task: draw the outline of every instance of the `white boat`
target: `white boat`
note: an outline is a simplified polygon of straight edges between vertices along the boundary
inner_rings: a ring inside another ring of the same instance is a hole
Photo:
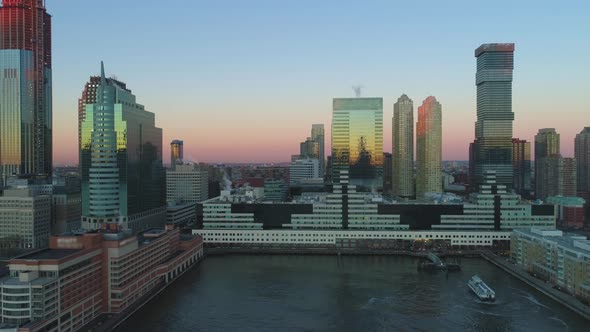
[[[495,292],[486,284],[483,281],[479,276],[475,275],[468,281],[468,285],[471,290],[477,295],[480,300],[485,301],[495,301]]]

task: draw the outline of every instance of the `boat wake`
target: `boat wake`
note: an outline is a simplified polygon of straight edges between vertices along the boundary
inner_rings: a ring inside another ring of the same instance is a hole
[[[547,309],[551,309],[549,307],[541,303],[531,294],[524,292],[528,295],[518,295],[520,296],[539,306],[543,307]]]
[[[556,317],[551,317],[548,319],[554,320],[562,324],[565,328],[569,330],[569,327],[567,323],[560,319]]]

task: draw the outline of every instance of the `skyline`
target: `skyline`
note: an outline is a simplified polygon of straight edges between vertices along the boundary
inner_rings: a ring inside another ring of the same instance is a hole
[[[163,130],[163,160],[167,163],[170,140],[179,139],[185,141],[185,159],[202,162],[289,162],[290,155],[298,153],[298,143],[306,137],[312,123],[323,123],[326,128],[325,151],[330,151],[331,98],[354,97],[352,85],[364,85],[362,97],[383,97],[384,151],[391,152],[391,122],[394,100],[403,93],[418,101],[432,94],[444,105],[443,124],[443,160],[468,160],[468,144],[474,137],[476,90],[474,49],[482,43],[511,42],[516,43],[513,91],[514,137],[531,141],[539,128],[555,127],[561,135],[561,150],[564,156],[573,156],[574,136],[587,126],[583,100],[589,84],[585,79],[589,74],[584,55],[590,47],[581,41],[590,24],[583,17],[585,3],[574,4],[567,8],[554,8],[518,3],[504,9],[501,4],[484,10],[468,2],[419,7],[413,4],[395,5],[379,1],[368,4],[329,2],[319,4],[304,2],[277,5],[263,1],[252,4],[232,3],[233,10],[227,11],[228,1],[212,4],[177,2],[187,9],[179,12],[177,6],[117,4],[118,11],[110,11],[112,0],[90,5],[68,0],[46,2],[53,19],[54,164],[77,164],[77,101],[89,76],[94,75],[101,59],[137,96],[139,102],[156,114],[156,121]],[[409,16],[391,16],[392,12],[419,12],[421,20]],[[479,24],[501,18],[502,25]],[[99,22],[106,15],[113,24],[106,26]],[[130,11],[143,19],[129,20]],[[108,38],[88,38],[97,34]],[[75,15],[90,11],[94,15]]]

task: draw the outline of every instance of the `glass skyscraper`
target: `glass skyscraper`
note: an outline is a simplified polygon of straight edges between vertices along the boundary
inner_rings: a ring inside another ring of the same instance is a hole
[[[171,163],[171,169],[176,169],[176,165],[180,164],[182,163],[184,158],[183,155],[183,141],[181,140],[174,140],[170,143]]]
[[[516,192],[524,197],[530,197],[531,191],[531,173],[532,169],[531,160],[531,144],[525,140],[521,140],[517,138],[512,139],[513,147],[513,172],[514,170],[513,186]]]
[[[334,98],[333,103],[332,132],[332,178],[334,182],[338,182],[340,171],[349,171],[349,180],[351,184],[356,185],[368,190],[375,190],[382,186],[383,166],[383,98]]]
[[[320,175],[322,177],[324,176],[325,168],[325,146],[324,141],[325,137],[324,128],[324,124],[312,124],[311,137],[314,141],[318,142],[319,148],[319,153],[318,157],[319,161]]]
[[[96,103],[86,104],[83,110],[80,133],[81,137],[80,150],[82,189],[82,226],[87,229],[95,229],[106,223],[116,223],[136,231],[165,222],[165,201],[164,192],[165,180],[162,162],[162,129],[155,127],[155,114],[145,110],[144,106],[136,103],[136,97],[125,86],[105,77],[103,68],[101,68],[101,77],[96,92]]]
[[[51,55],[51,16],[46,12],[43,0],[3,0],[0,9],[0,168],[0,185],[6,177],[12,174],[42,176],[50,176],[52,172],[52,98]]]
[[[403,94],[394,105],[394,115],[392,121],[392,194],[397,197],[407,199],[415,197],[414,172],[414,131],[413,102],[407,95]]]
[[[512,86],[514,62],[513,60],[514,44],[510,43],[502,44],[483,44],[474,51],[477,62],[476,84],[477,88],[477,120],[475,124],[475,140],[471,148],[470,155],[472,159],[470,165],[475,169],[470,173],[473,175],[472,184],[478,186],[483,183],[485,171],[496,171],[497,183],[512,188],[513,182],[512,147],[512,139],[514,114],[512,110]]]
[[[427,193],[443,193],[442,181],[442,106],[434,96],[429,96],[424,100],[422,105],[418,109],[418,120],[416,126],[416,198],[422,198]]]

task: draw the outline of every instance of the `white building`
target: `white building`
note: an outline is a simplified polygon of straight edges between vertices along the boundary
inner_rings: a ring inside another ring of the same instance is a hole
[[[176,165],[175,170],[166,170],[166,195],[167,201],[177,201],[195,203],[204,201],[208,199],[208,170],[203,168],[198,165],[190,164],[183,165]]]
[[[320,178],[320,163],[318,159],[312,158],[307,158],[303,159],[298,159],[290,163],[289,171],[290,181],[290,185],[295,185],[300,184],[301,180],[314,179]]]
[[[484,184],[480,185],[480,192],[472,195],[470,203],[464,204],[464,210],[462,215],[441,215],[441,225],[433,225],[432,229],[449,230],[494,230],[496,231],[535,227],[555,227],[556,219],[555,208],[551,214],[535,215],[532,210],[532,204],[522,203],[519,195],[507,193],[506,189],[506,185],[500,185],[496,183],[496,174],[492,171],[487,171],[484,176]]]

